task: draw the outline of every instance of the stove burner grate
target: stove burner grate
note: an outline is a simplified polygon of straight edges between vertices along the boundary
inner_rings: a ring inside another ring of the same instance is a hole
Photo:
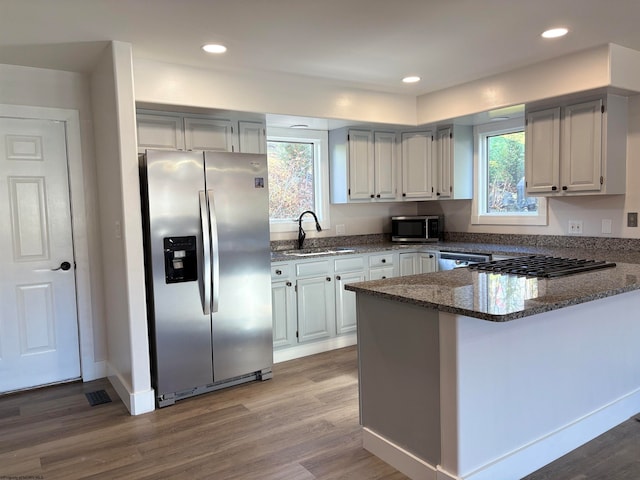
[[[484,272],[508,274],[542,278],[553,278],[578,273],[582,273],[605,268],[615,267],[616,264],[603,261],[563,258],[538,255],[532,255],[523,257],[472,264],[468,268]]]

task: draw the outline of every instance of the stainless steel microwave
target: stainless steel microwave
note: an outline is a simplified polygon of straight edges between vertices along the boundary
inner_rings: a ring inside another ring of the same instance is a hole
[[[428,215],[424,216],[397,216],[391,217],[392,225],[392,241],[397,242],[435,242],[444,240],[444,217],[441,215]]]

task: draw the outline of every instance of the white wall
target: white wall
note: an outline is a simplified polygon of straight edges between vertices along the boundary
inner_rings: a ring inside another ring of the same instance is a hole
[[[98,366],[106,360],[107,354],[105,331],[100,234],[99,233],[96,167],[89,79],[84,74],[36,68],[7,65],[0,65],[0,103],[5,104],[78,110],[80,123],[85,216],[82,220],[87,229],[79,233],[85,238],[88,249],[88,265],[78,264],[78,268],[89,272],[89,285],[79,285],[79,289],[88,287],[90,294],[90,305],[92,321],[91,355],[96,365],[94,370],[100,377],[102,368]],[[87,366],[82,367],[84,375]]]
[[[92,74],[92,98],[94,102],[100,207],[100,218],[105,286],[105,305],[107,320],[109,378],[132,415],[154,410],[154,396],[151,387],[149,349],[145,302],[142,233],[137,152],[135,128],[135,107],[133,97],[133,83],[130,44],[114,42],[105,49]]]
[[[259,77],[229,72],[204,69],[160,62],[142,58],[134,58],[135,100],[139,102],[162,105],[234,110],[248,112],[296,115],[367,122],[416,125],[416,100],[414,96],[383,93],[355,89],[345,85],[314,78],[262,72]]]

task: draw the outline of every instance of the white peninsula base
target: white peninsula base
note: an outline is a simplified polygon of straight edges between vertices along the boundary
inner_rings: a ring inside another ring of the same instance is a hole
[[[443,312],[357,292],[361,423],[365,448],[413,479],[444,480],[516,480],[538,469],[622,422],[640,411],[640,291],[634,291],[507,322],[494,322]]]

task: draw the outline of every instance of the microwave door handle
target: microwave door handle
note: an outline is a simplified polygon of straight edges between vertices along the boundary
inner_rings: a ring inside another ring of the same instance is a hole
[[[212,285],[211,312],[214,313],[218,311],[219,299],[219,247],[217,221],[215,209],[214,195],[212,190],[207,190],[207,197],[209,209],[209,217],[211,237],[211,283]]]
[[[203,314],[208,315],[211,313],[211,244],[209,222],[209,217],[207,213],[207,198],[204,191],[199,191],[199,202],[201,226],[202,264],[202,274],[200,278],[200,285]]]

